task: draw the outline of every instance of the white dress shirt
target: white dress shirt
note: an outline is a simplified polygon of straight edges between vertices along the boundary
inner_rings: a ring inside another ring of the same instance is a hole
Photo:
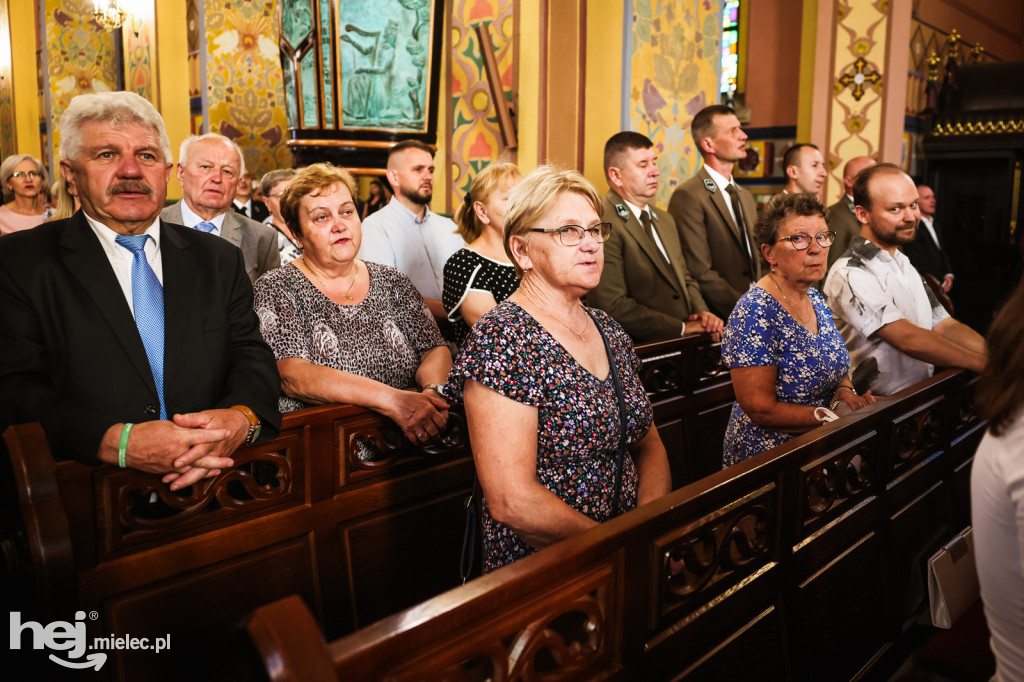
[[[216,228],[210,233],[218,236],[222,236],[222,225],[226,214],[222,213],[207,221],[190,209],[186,201],[182,199],[181,204],[182,221],[185,227],[196,229],[196,225],[201,222],[208,222],[213,224]]]
[[[131,269],[134,256],[130,250],[120,245],[116,241],[118,234],[111,229],[93,219],[83,212],[89,225],[99,240],[134,316]],[[146,241],[144,249],[147,259],[159,282],[163,285],[162,274],[162,260],[160,254],[160,221],[158,217],[144,232],[151,237]]]

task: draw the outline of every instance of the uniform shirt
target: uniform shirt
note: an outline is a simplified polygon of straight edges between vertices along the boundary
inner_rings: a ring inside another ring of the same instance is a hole
[[[931,376],[934,368],[931,364],[911,357],[873,334],[883,326],[902,319],[928,331],[948,316],[906,256],[897,249],[894,256],[861,237],[856,237],[845,255],[838,260],[830,271],[823,290],[833,314],[836,326],[844,338],[851,357],[852,379],[859,393],[869,390],[880,396],[890,395]]]

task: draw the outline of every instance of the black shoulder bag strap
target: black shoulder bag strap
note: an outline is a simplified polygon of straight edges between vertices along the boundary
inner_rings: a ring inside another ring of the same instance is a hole
[[[620,507],[622,484],[623,465],[627,446],[627,433],[628,429],[627,410],[621,381],[617,369],[616,356],[612,349],[607,337],[595,318],[594,323],[603,341],[610,366],[610,376],[614,384],[619,408],[620,427],[614,485],[614,494],[611,518],[620,514]]]

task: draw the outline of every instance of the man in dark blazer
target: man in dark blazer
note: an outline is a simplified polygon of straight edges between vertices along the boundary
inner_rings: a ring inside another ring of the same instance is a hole
[[[243,216],[247,217],[264,224],[269,215],[268,209],[262,200],[254,198],[254,183],[250,172],[246,170],[239,179],[232,205],[233,210]]]
[[[40,421],[56,457],[113,463],[159,474],[176,490],[233,465],[234,449],[262,433],[275,436],[282,420],[276,406],[281,384],[272,352],[262,338],[240,250],[224,241],[159,219],[171,170],[170,149],[162,119],[150,103],[132,92],[104,92],[75,97],[61,118],[61,171],[78,192],[83,208],[69,219],[53,222],[0,240],[0,426]]]
[[[695,176],[684,182],[674,191],[669,204],[669,211],[678,226],[686,263],[697,282],[711,312],[726,320],[737,301],[762,274],[761,256],[753,240],[753,224],[757,216],[755,203],[751,194],[733,181],[732,172],[735,163],[746,156],[745,142],[747,138],[733,109],[723,105],[711,105],[698,112],[691,124],[692,137],[704,160],[704,165]]]
[[[948,293],[952,286],[954,278],[950,261],[944,241],[941,237],[934,221],[936,206],[935,194],[932,188],[926,185],[918,185],[919,199],[918,204],[921,214],[921,220],[914,240],[903,246],[904,252],[916,269],[922,274],[932,274],[941,284],[943,292]]]
[[[861,171],[876,164],[875,160],[868,156],[853,157],[844,167],[843,178],[843,196],[835,203],[829,207],[828,228],[837,235],[828,251],[826,274],[832,266],[845,252],[855,238],[861,235],[861,224],[856,217],[853,195],[853,188],[854,180]]]
[[[163,209],[161,217],[170,222],[220,236],[241,249],[247,273],[252,283],[265,272],[280,266],[280,253],[277,246],[277,233],[273,228],[241,215],[231,209],[238,182],[245,171],[244,160],[236,143],[224,136],[212,132],[201,136],[186,139],[181,146],[177,174],[183,196],[181,201]]]
[[[611,234],[604,246],[604,266],[599,284],[587,296],[588,303],[604,310],[623,326],[637,344],[676,338],[687,333],[709,332],[718,341],[723,325],[722,320],[708,311],[696,282],[687,270],[674,221],[670,215],[651,204],[657,192],[660,174],[652,141],[641,133],[625,131],[612,136],[605,145],[604,166],[610,190],[604,199],[603,220],[612,224]]]

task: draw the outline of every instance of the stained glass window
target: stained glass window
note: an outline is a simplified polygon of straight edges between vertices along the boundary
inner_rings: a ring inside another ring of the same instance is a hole
[[[724,11],[722,27],[720,91],[723,99],[735,93],[738,81],[740,24],[740,0],[727,0],[724,4]]]

